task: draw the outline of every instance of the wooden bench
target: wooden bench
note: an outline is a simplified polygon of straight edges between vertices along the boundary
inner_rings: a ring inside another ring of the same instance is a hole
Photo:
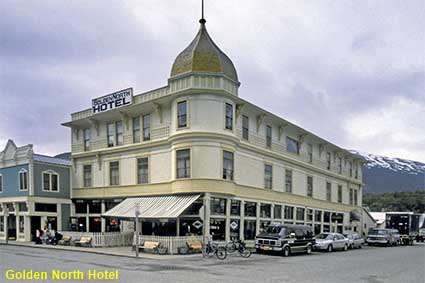
[[[202,243],[200,241],[196,240],[189,240],[191,241],[187,241],[186,244],[190,253],[191,251],[192,253],[197,252],[201,252],[202,250]]]
[[[93,237],[86,236],[82,236],[79,240],[75,241],[75,245],[78,246],[76,245],[85,246],[89,246],[91,244],[92,238]]]
[[[154,241],[146,241],[141,245],[139,245],[139,249],[147,250],[151,250],[155,253],[159,253],[160,242]]]
[[[64,237],[60,240],[59,240],[58,244],[61,245],[68,245],[68,247],[71,243],[72,237],[70,236],[62,236]]]

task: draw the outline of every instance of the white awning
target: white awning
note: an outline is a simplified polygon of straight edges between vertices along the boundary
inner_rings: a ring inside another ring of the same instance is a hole
[[[104,217],[129,218],[135,218],[135,213],[138,205],[139,209],[139,218],[177,218],[187,208],[201,196],[199,195],[170,195],[168,196],[150,196],[134,198],[128,198],[102,215]]]

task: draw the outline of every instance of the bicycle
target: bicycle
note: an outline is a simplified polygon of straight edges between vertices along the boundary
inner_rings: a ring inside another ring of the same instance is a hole
[[[218,259],[223,260],[227,257],[227,252],[225,248],[224,247],[220,247],[217,243],[212,242],[208,242],[205,247],[205,254],[209,256],[211,255],[215,255]]]
[[[241,240],[236,240],[232,239],[231,241],[226,244],[226,252],[229,253],[239,252],[240,256],[247,258],[251,256],[251,250],[247,248],[246,249],[246,244]]]

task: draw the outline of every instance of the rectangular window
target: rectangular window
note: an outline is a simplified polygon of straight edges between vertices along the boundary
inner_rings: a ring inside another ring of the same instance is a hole
[[[288,137],[286,137],[286,144],[287,152],[298,154],[299,154],[299,142],[296,140],[292,138]]]
[[[109,163],[110,184],[111,185],[119,185],[120,180],[119,179],[119,163],[118,161],[114,161]]]
[[[187,106],[186,101],[182,101],[177,104],[177,114],[178,124],[178,128],[182,128],[187,126]]]
[[[290,206],[285,206],[284,211],[284,217],[285,219],[289,219],[293,220],[294,216],[294,207]]]
[[[234,164],[234,154],[231,152],[227,151],[223,151],[223,179],[229,180],[233,180]]]
[[[57,212],[57,204],[55,203],[35,203],[35,211],[40,212]]]
[[[176,152],[177,174],[177,178],[190,178],[190,151],[189,149],[186,149],[182,150],[177,150]]]
[[[0,175],[0,192],[3,192],[3,177],[4,176]]]
[[[311,163],[313,162],[313,146],[312,144],[308,144],[308,149],[307,147],[308,153],[308,162]]]
[[[355,165],[355,179],[358,179],[359,173],[359,167],[357,163]]]
[[[76,200],[74,204],[75,204],[75,213],[80,214],[86,214],[87,212],[87,201],[83,200]]]
[[[329,152],[327,152],[327,160],[326,158],[327,162],[327,170],[330,170],[331,168],[331,153]]]
[[[20,187],[20,191],[27,191],[28,189],[28,172],[26,170],[22,169],[24,171],[19,172]]]
[[[107,126],[107,137],[108,147],[113,147],[114,145],[114,123],[108,123]]]
[[[237,200],[231,200],[231,209],[230,214],[233,216],[240,216],[241,208],[241,201]]]
[[[340,157],[338,157],[338,173],[341,174],[342,172],[342,158]]]
[[[242,135],[243,139],[248,140],[249,136],[249,118],[246,116],[242,116]]]
[[[327,201],[331,201],[332,190],[332,186],[330,182],[327,182],[326,185],[326,197]]]
[[[225,118],[225,128],[231,130],[233,129],[233,106],[230,104],[226,103]]]
[[[257,233],[256,230],[256,220],[244,220],[244,239],[247,240],[254,240]]]
[[[326,212],[325,210],[324,215],[324,217],[323,222],[330,223],[331,219],[331,212]]]
[[[291,193],[292,191],[292,170],[287,170],[289,169],[285,170],[285,191]]]
[[[59,175],[55,173],[51,172],[45,172],[42,174],[43,180],[43,191],[49,191],[58,192],[59,190]]]
[[[146,115],[144,115],[142,119],[143,119],[143,140],[146,141],[150,140],[150,123],[151,125],[150,119],[150,115],[148,114]]]
[[[304,221],[305,217],[305,209],[303,208],[299,208],[299,206],[296,210],[296,220],[299,221]]]
[[[313,197],[313,177],[311,176],[307,176],[307,196],[309,197]]]
[[[144,184],[148,183],[149,170],[148,169],[148,158],[140,158],[138,159],[137,160],[137,180],[138,184]]]
[[[358,194],[357,190],[354,190],[354,205],[357,206],[358,204]]]
[[[140,117],[134,117],[133,120],[133,142],[135,143],[139,143],[140,141]]]
[[[115,125],[116,129],[116,145],[122,145],[123,143],[123,125],[122,121],[117,121]]]
[[[226,215],[226,199],[222,198],[211,197],[210,206],[211,214],[214,215]]]
[[[307,209],[307,221],[312,222],[313,220],[313,209]]]
[[[272,172],[273,170],[272,166],[273,165],[265,164],[264,171],[264,185],[266,189],[272,189],[273,178],[273,174]]]
[[[244,211],[246,217],[256,217],[256,212],[257,204],[254,202],[245,202],[245,206]]]
[[[279,219],[279,221],[282,217],[282,206],[280,205],[275,205],[274,208],[274,219]]]
[[[338,202],[341,203],[342,203],[342,186],[340,185],[338,185]]]
[[[85,129],[84,130],[84,149],[85,151],[89,151],[90,149],[90,145],[91,133],[89,128]]]
[[[318,210],[316,210],[315,213],[315,222],[322,222],[322,211]]]
[[[349,204],[352,205],[353,205],[353,201],[354,195],[353,197],[354,192],[353,191],[355,190],[351,189],[350,188],[349,195]]]
[[[271,218],[271,204],[262,204],[264,203],[260,204],[260,217],[263,218]]]
[[[90,165],[84,165],[83,168],[83,179],[84,179],[83,183],[84,187],[91,187],[92,185],[92,166]]]
[[[352,161],[349,161],[349,177],[352,178],[353,176],[353,165]]]
[[[272,127],[268,125],[266,127],[266,146],[270,148],[272,144]]]

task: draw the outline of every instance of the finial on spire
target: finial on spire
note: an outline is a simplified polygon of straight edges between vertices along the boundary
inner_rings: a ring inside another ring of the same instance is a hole
[[[198,21],[202,24],[205,24],[206,22],[206,20],[204,18],[204,0],[201,0],[202,5],[201,6],[201,19]]]

